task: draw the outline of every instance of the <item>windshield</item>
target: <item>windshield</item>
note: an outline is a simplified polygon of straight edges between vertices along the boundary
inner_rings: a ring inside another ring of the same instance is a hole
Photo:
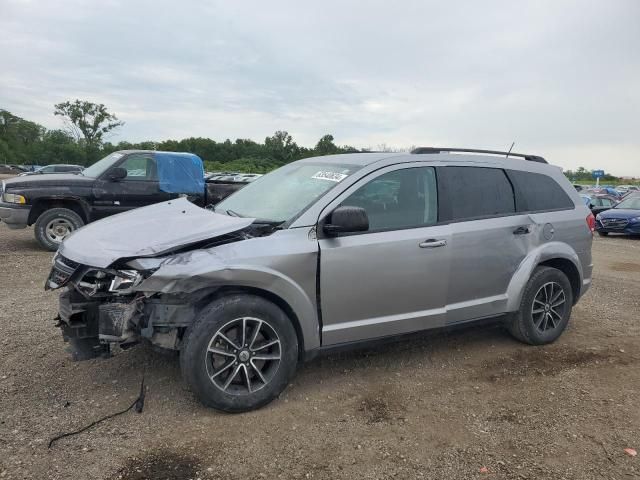
[[[117,161],[124,156],[122,153],[115,152],[98,161],[92,165],[83,170],[81,174],[88,177],[97,178],[101,175],[107,170]]]
[[[291,220],[326,193],[350,175],[360,168],[359,166],[329,163],[294,163],[280,168],[254,181],[224,200],[215,207],[216,211],[235,216],[249,217],[267,221],[282,223]]]
[[[624,200],[614,207],[614,208],[619,209],[629,209],[640,210],[640,196],[634,196],[634,197]]]

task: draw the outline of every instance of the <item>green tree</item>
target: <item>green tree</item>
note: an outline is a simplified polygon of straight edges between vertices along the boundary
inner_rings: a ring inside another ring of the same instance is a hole
[[[97,104],[86,101],[76,100],[60,103],[55,105],[54,114],[62,117],[68,132],[75,138],[77,142],[84,145],[89,158],[94,157],[102,145],[104,136],[124,124],[113,114],[108,112],[104,104]]]
[[[330,155],[340,153],[340,148],[334,144],[334,137],[330,134],[325,135],[319,140],[314,149],[314,153],[317,155]]]
[[[281,164],[284,164],[295,160],[299,158],[300,149],[289,133],[285,131],[276,131],[273,136],[265,138],[264,148],[266,156],[272,158]]]

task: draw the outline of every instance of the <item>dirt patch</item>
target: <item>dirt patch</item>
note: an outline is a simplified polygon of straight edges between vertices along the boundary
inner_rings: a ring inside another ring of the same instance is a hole
[[[367,396],[362,400],[358,409],[359,414],[370,424],[381,423],[390,423],[397,420],[403,421],[406,408],[402,402],[394,395],[388,391],[384,391],[377,394]]]
[[[151,452],[143,456],[130,458],[124,468],[113,478],[119,480],[186,480],[195,479],[199,476],[200,462],[194,457],[184,456],[173,452],[161,451]]]
[[[526,417],[523,411],[510,409],[511,408],[503,408],[498,411],[487,416],[487,420],[500,423],[521,424],[525,424]]]
[[[611,269],[615,271],[626,272],[640,272],[640,264],[636,263],[628,262],[616,262],[611,264]]]
[[[554,376],[566,370],[576,368],[603,363],[608,364],[628,364],[630,359],[619,353],[604,351],[559,349],[529,348],[508,356],[504,356],[485,362],[482,367],[484,371],[482,377],[486,380],[497,381],[511,377],[542,376]]]

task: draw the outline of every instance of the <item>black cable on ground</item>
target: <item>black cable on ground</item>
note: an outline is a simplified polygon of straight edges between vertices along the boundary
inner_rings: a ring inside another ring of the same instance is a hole
[[[49,450],[55,442],[63,438],[79,434],[95,426],[104,421],[126,413],[133,409],[138,413],[143,413],[145,397],[144,374],[143,374],[139,396],[136,399],[128,408],[101,418],[82,428],[71,432],[64,433],[52,438],[48,445]]]

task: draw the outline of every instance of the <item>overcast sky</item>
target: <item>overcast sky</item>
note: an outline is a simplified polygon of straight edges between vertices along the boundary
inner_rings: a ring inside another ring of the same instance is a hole
[[[54,103],[77,98],[103,103],[127,124],[109,139],[137,141],[204,136],[218,140],[244,138],[260,141],[277,130],[288,130],[299,144],[313,146],[324,133],[333,133],[337,143],[359,147],[453,146],[506,149],[515,141],[514,151],[539,154],[564,167],[603,168],[617,175],[640,175],[640,0],[514,1],[314,1],[116,1],[0,0],[0,107],[53,129],[63,126],[53,114]]]

